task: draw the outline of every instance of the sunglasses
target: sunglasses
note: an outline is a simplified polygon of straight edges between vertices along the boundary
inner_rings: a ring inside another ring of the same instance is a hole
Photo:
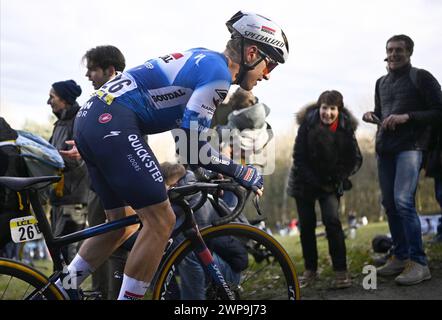
[[[263,75],[268,75],[278,64],[277,62],[273,60],[261,51],[259,52],[261,56],[265,62],[266,63],[266,67],[263,72],[265,74]]]

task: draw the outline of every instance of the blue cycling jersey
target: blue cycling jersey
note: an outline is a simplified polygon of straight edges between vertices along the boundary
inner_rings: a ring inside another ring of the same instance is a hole
[[[231,78],[226,57],[219,53],[203,48],[196,48],[180,53],[176,53],[149,60],[143,64],[122,73],[102,86],[96,93],[99,98],[109,105],[114,102],[133,110],[141,120],[145,133],[152,134],[166,131],[179,127],[189,129],[191,121],[196,121],[200,132],[210,127],[211,119],[218,104],[224,100],[231,84]]]
[[[74,130],[77,147],[88,167],[93,187],[99,195],[106,209],[118,208],[128,204],[136,209],[165,201],[167,197],[163,178],[159,168],[159,164],[147,143],[142,139],[142,135],[162,132],[181,127],[186,134],[187,150],[191,150],[190,141],[190,133],[196,126],[199,132],[209,129],[215,109],[227,95],[231,82],[231,78],[227,58],[222,54],[202,48],[198,48],[149,60],[143,64],[120,74],[102,86],[88,102],[78,112]],[[208,169],[234,177],[244,171],[242,166],[238,165],[209,146],[203,150],[210,163],[201,163],[199,156],[194,163],[191,156],[196,154],[188,151],[185,156],[191,165],[198,164]],[[198,140],[198,154],[207,142]],[[240,174],[239,178],[249,183]]]

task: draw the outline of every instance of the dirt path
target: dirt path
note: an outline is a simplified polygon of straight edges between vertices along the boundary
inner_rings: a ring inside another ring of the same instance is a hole
[[[306,300],[396,300],[442,300],[442,265],[440,261],[436,261],[433,263],[430,262],[430,268],[432,275],[432,279],[415,286],[398,286],[394,281],[394,277],[388,278],[377,277],[377,289],[371,290],[365,290],[362,285],[364,274],[353,279],[353,286],[347,289],[338,290],[328,289],[329,285],[329,281],[320,279],[314,284],[312,288],[306,288],[301,290],[301,299]]]

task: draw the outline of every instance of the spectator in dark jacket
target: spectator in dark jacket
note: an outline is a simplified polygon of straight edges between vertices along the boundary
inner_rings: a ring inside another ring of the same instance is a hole
[[[376,83],[375,100],[375,112],[368,112],[362,117],[365,121],[378,123],[376,146],[379,179],[382,196],[382,203],[386,211],[390,230],[394,244],[393,255],[383,267],[378,268],[377,273],[382,276],[388,276],[399,275],[394,279],[398,284],[407,285],[414,285],[431,278],[426,255],[423,247],[420,222],[415,205],[415,196],[424,153],[428,148],[431,129],[430,125],[438,120],[442,111],[442,104],[441,87],[438,82],[428,71],[412,67],[410,61],[414,46],[413,40],[405,35],[396,35],[387,40],[386,47],[388,74],[378,79]]]
[[[50,196],[51,212],[51,220],[53,232],[57,236],[66,234],[80,230],[84,228],[86,221],[86,208],[89,185],[86,166],[83,160],[79,159],[78,160],[63,156],[65,167],[61,180],[51,192]],[[72,80],[67,80],[53,83],[49,93],[49,98],[47,102],[51,107],[58,120],[55,122],[53,131],[49,142],[59,150],[67,150],[72,148],[64,142],[73,139],[73,126],[76,115],[80,108],[76,100],[81,95],[81,88]],[[65,249],[63,253],[69,262],[75,256],[77,244],[72,244]]]
[[[321,209],[322,221],[325,225],[331,258],[336,277],[334,283],[335,288],[343,288],[351,286],[351,281],[347,272],[346,249],[342,227],[339,217],[339,200],[345,190],[351,188],[351,182],[347,179],[361,167],[362,157],[354,134],[357,127],[357,122],[348,109],[344,107],[343,98],[339,91],[323,91],[316,103],[306,107],[297,116],[299,127],[295,143],[293,155],[293,164],[289,180],[288,191],[291,196],[295,197],[298,211],[301,242],[305,266],[305,271],[301,281],[302,286],[308,286],[317,276],[317,263],[318,257],[315,230],[316,224],[315,203],[318,199]]]

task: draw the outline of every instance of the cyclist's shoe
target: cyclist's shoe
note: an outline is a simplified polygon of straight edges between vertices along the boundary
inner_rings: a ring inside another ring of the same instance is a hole
[[[239,165],[237,169],[236,168],[235,177],[234,175],[235,180],[243,186],[248,189],[252,189],[254,187],[261,189],[263,186],[263,178],[256,168],[252,166],[248,165],[247,166]]]
[[[305,288],[313,284],[317,277],[317,271],[305,270],[303,274],[299,279],[300,288]]]
[[[341,289],[350,287],[352,285],[352,281],[347,271],[335,271],[335,278],[332,283],[332,288],[337,289]]]
[[[387,261],[385,265],[381,267],[376,269],[377,273],[377,275],[382,276],[386,276],[386,277],[400,274],[405,268],[407,264],[408,260],[401,260],[395,257],[395,256],[391,256]]]
[[[425,280],[431,280],[431,274],[429,269],[427,265],[422,265],[414,261],[408,261],[406,267],[400,275],[395,278],[395,283],[402,285],[414,285],[419,283]]]

